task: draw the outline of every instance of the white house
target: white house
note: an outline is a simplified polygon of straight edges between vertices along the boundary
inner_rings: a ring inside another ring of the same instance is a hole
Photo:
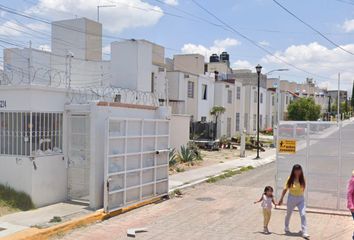
[[[101,61],[101,24],[84,18],[53,22],[52,51],[48,52],[28,48],[22,49],[4,49],[4,77],[0,83],[0,99],[2,103],[0,110],[0,183],[9,185],[30,195],[36,206],[42,206],[66,200],[75,200],[86,201],[92,209],[104,206],[107,212],[152,197],[168,194],[168,154],[170,143],[180,145],[188,141],[188,128],[180,126],[189,122],[189,117],[179,115],[175,117],[170,114],[170,108],[164,103],[167,91],[166,71],[164,64],[164,51],[161,46],[142,40],[133,40],[112,43],[112,61]],[[170,139],[170,132],[178,132],[179,139]]]

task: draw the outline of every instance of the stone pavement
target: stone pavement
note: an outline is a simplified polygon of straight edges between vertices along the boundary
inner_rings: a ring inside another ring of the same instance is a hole
[[[191,240],[195,239],[220,240],[238,240],[285,239],[302,239],[297,233],[300,228],[299,214],[295,212],[291,220],[291,229],[294,233],[286,236],[283,231],[283,223],[285,215],[285,210],[273,210],[272,216],[269,228],[272,233],[268,235],[262,234],[262,217],[260,205],[256,205],[252,203],[261,196],[264,186],[274,184],[275,164],[272,163],[213,184],[205,183],[182,191],[184,195],[180,198],[176,198],[157,204],[147,206],[90,226],[75,230],[64,236],[57,236],[56,239],[71,240],[80,240],[101,239],[110,240],[127,239],[126,232],[128,228],[147,228],[148,232],[137,234],[136,239],[172,240],[179,239]],[[311,239],[320,240],[350,240],[353,229],[353,220],[348,216],[342,216],[308,213],[307,215]]]
[[[233,160],[204,167],[194,169],[179,173],[169,176],[169,189],[174,189],[180,187],[184,185],[189,185],[194,183],[201,182],[211,176],[219,174],[226,170],[238,168],[245,166],[250,166],[257,167],[275,161],[275,157],[276,149],[270,149],[265,152],[260,152],[261,159],[255,161],[256,154],[251,155],[246,157]]]

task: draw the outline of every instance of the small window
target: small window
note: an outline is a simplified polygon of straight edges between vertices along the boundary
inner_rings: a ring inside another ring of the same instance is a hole
[[[155,83],[155,75],[153,71],[151,74],[151,92],[154,93]]]
[[[263,116],[264,115],[260,114],[260,118],[259,121],[260,125],[260,129],[263,129]]]
[[[204,116],[201,117],[201,122],[206,122],[207,118]]]
[[[207,85],[206,84],[202,84],[202,100],[207,100]]]
[[[227,101],[229,104],[232,104],[232,91],[230,90],[228,90]]]
[[[194,82],[190,81],[188,81],[188,98],[194,98]]]
[[[272,95],[272,106],[276,105],[275,104],[275,97],[276,96]]]
[[[236,131],[239,132],[240,130],[240,113],[236,113]]]
[[[257,123],[257,116],[255,113],[253,116],[253,131],[256,131],[257,129],[257,125],[256,127]]]
[[[184,74],[184,78],[189,78],[189,74]]]
[[[263,101],[263,93],[260,93],[260,102],[262,105]]]
[[[239,101],[241,98],[241,87],[237,87],[236,90],[236,97]]]
[[[258,98],[257,93],[257,91],[254,91],[254,103],[257,103]]]
[[[158,70],[160,72],[164,72],[166,70],[162,67],[159,67]]]

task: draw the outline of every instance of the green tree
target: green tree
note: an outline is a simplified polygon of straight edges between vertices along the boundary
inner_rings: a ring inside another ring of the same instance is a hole
[[[214,136],[214,140],[216,137],[216,133],[217,129],[218,119],[221,115],[225,113],[226,109],[225,107],[221,106],[213,106],[210,112],[210,116],[211,115],[215,117],[215,123]]]
[[[289,120],[302,121],[315,121],[319,119],[321,115],[321,106],[315,103],[314,99],[312,98],[299,98],[288,105],[288,118]]]

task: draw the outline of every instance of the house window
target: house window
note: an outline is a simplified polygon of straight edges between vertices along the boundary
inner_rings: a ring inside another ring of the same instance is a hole
[[[254,94],[254,103],[257,103],[258,98],[257,93],[257,91],[255,91]]]
[[[260,115],[260,120],[259,121],[260,125],[260,129],[263,129],[263,115]]]
[[[244,116],[244,127],[247,131],[248,129],[248,121],[249,121],[248,117],[248,113],[245,113]]]
[[[262,105],[263,101],[263,93],[260,93],[260,102]]]
[[[184,74],[184,78],[189,78],[189,74]]]
[[[154,93],[154,92],[155,82],[154,84],[155,80],[155,75],[153,71],[151,74],[151,92]]]
[[[207,85],[206,84],[202,84],[202,100],[207,100]]]
[[[236,132],[239,132],[240,130],[240,113],[236,113]]]
[[[271,119],[271,124],[273,128],[274,125],[274,116],[272,114]]]
[[[201,122],[206,122],[207,118],[204,116],[201,117]]]
[[[190,81],[188,81],[188,98],[194,98],[194,82]]]
[[[230,90],[228,90],[227,101],[229,104],[232,104],[232,91]]]
[[[227,118],[227,137],[231,137],[231,118]]]
[[[272,106],[276,105],[275,104],[275,97],[276,96],[272,95]]]
[[[0,112],[0,155],[32,156],[39,155],[43,155],[62,154],[63,118],[63,113],[55,113],[49,112],[45,113],[27,112]]]
[[[256,128],[257,122],[257,116],[255,113],[253,116],[253,131],[256,131],[258,129]]]
[[[159,67],[158,70],[160,72],[164,72],[166,70],[162,67]]]
[[[237,87],[236,90],[236,97],[239,101],[241,98],[241,87]]]

